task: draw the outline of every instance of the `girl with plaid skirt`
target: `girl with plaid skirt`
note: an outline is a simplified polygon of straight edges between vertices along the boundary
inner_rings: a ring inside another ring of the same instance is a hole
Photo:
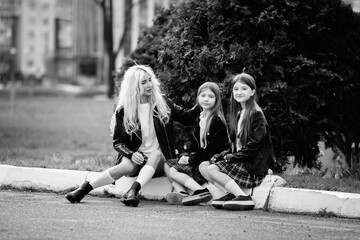
[[[185,191],[170,193],[166,196],[167,201],[172,204],[195,205],[203,202],[207,202],[211,200],[212,196],[208,189],[201,186],[207,181],[201,174],[199,170],[199,166],[202,162],[210,160],[214,154],[219,153],[230,147],[230,143],[225,118],[223,113],[220,95],[220,90],[217,84],[212,82],[206,82],[199,87],[197,97],[197,102],[202,110],[198,119],[198,122],[192,133],[192,142],[189,156],[183,156],[179,159],[178,164],[171,166],[169,173],[169,178],[174,182],[176,182],[193,192],[193,194],[189,195]]]
[[[256,102],[256,85],[254,79],[248,74],[242,73],[235,76],[232,82],[232,92],[230,101],[229,129],[232,146],[232,150],[229,154],[225,151],[212,159],[212,164],[206,168],[204,175],[208,180],[216,186],[219,186],[227,191],[226,195],[218,199],[212,200],[212,205],[216,208],[221,208],[229,210],[249,210],[253,209],[255,205],[251,197],[245,194],[243,188],[253,188],[261,183],[265,177],[271,165],[275,160],[268,124],[263,112]]]

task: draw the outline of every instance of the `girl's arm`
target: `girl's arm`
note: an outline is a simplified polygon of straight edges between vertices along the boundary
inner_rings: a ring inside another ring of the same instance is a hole
[[[208,142],[206,148],[201,148],[196,152],[191,154],[189,158],[189,165],[194,166],[199,166],[201,162],[205,161],[209,161],[214,155],[223,151],[230,148],[230,144],[227,130],[227,126],[217,117],[214,117],[210,126],[209,132],[210,134],[208,140],[207,138]]]
[[[196,119],[200,114],[201,110],[199,106],[196,105],[192,108],[188,110],[186,110],[172,102],[170,99],[166,98],[166,101],[168,105],[171,110],[171,118],[176,121],[184,125],[192,125]]]
[[[226,160],[233,163],[238,162],[246,162],[252,159],[257,156],[261,147],[262,142],[265,136],[267,131],[266,128],[266,122],[265,117],[262,112],[258,111],[254,112],[251,116],[251,132],[249,141],[239,150],[235,153],[229,156],[226,156],[225,159]]]

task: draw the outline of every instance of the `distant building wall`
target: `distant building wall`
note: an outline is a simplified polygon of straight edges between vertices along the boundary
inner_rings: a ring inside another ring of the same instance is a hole
[[[26,75],[31,75],[40,76],[46,73],[46,63],[48,59],[52,58],[54,51],[54,39],[55,27],[54,23],[55,7],[54,0],[28,0],[26,1],[22,1],[20,9],[18,31],[19,31],[18,38],[18,52],[19,70]]]
[[[103,58],[102,54],[103,50],[102,33],[102,26],[101,11],[94,1],[84,0],[57,0],[56,9],[57,9],[56,18],[56,48],[54,60],[56,74],[64,80],[67,79],[72,82],[79,83],[78,81],[92,81],[94,85],[96,80],[101,82],[101,77],[98,77],[99,68],[101,68],[101,64],[99,64]]]
[[[18,69],[17,58],[18,52],[16,39],[17,37],[17,29],[19,12],[20,4],[20,0],[0,0],[0,82],[1,88],[11,77],[11,73],[13,73]]]

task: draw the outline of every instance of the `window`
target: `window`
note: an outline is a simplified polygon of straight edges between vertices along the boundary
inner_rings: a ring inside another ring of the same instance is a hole
[[[27,63],[28,68],[29,67],[33,67],[34,65],[34,64],[33,60],[28,60]]]
[[[35,33],[32,31],[31,30],[28,34],[28,35],[30,39],[34,39],[35,37]]]
[[[33,17],[32,16],[29,20],[29,21],[31,25],[35,25],[36,21],[37,20]]]
[[[48,10],[49,8],[49,3],[44,3],[42,6],[43,11],[44,10]]]
[[[28,4],[29,8],[33,10],[34,9],[36,8],[36,1],[34,0],[28,0]]]

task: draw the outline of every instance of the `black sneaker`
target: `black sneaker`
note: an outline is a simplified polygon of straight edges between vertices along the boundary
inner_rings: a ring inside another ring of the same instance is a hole
[[[193,194],[189,196],[184,198],[182,201],[182,205],[190,206],[191,205],[195,205],[206,202],[210,201],[212,198],[212,196],[208,189],[202,189],[200,190],[195,190]]]
[[[217,209],[221,209],[223,208],[223,204],[227,201],[231,200],[235,198],[235,195],[231,194],[232,193],[227,193],[227,194],[220,198],[216,199],[215,198],[212,202],[212,206],[216,208]]]
[[[250,210],[254,209],[255,205],[255,204],[250,196],[243,196],[241,195],[231,200],[225,202],[222,207],[227,210]]]
[[[174,205],[181,205],[184,198],[189,196],[189,194],[185,192],[179,191],[181,192],[172,192],[167,194],[166,197],[167,202]]]

